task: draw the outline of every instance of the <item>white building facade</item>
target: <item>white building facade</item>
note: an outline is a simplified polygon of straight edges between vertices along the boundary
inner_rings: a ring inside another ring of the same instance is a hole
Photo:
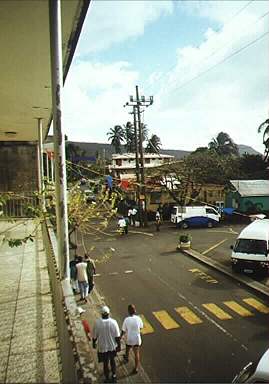
[[[136,177],[136,164],[135,153],[127,153],[123,154],[112,154],[112,159],[111,164],[109,167],[110,172],[115,176],[121,179],[121,180],[126,179],[131,179]],[[174,156],[162,154],[150,153],[144,153],[144,168],[152,168],[160,166],[164,164],[164,163],[168,163],[174,161]]]

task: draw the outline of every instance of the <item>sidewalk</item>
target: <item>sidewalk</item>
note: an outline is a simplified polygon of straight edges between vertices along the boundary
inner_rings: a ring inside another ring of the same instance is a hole
[[[11,222],[0,221],[0,260],[1,264],[0,277],[1,284],[0,303],[0,383],[35,383],[39,382],[46,383],[60,383],[59,351],[57,344],[57,335],[53,312],[52,298],[47,267],[46,257],[43,247],[41,232],[39,231],[33,242],[29,241],[21,246],[11,248],[3,240],[5,236],[12,238],[22,238],[33,231],[35,227],[32,220]]]
[[[121,351],[117,355],[116,359],[117,369],[117,383],[151,383],[149,378],[141,366],[137,375],[133,375],[130,373],[134,367],[134,360],[132,352],[130,355],[129,363],[125,364],[123,361],[123,356],[125,352],[125,346],[122,341]],[[91,329],[92,329],[96,319],[100,317],[100,308],[105,304],[102,298],[99,294],[95,287],[89,296],[88,303],[82,304],[81,302],[77,302],[78,306],[86,310],[85,314],[84,314],[88,321]],[[103,364],[97,362],[97,353],[94,354],[95,359],[95,363],[98,368],[99,382],[102,383],[104,378],[103,375]],[[112,311],[111,315],[114,319],[113,312],[113,308],[110,310]],[[118,321],[120,327],[122,322]],[[79,300],[79,294],[76,299]]]

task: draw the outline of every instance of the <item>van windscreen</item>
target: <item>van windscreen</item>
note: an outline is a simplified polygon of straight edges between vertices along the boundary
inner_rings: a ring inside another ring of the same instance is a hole
[[[268,250],[267,247],[267,243],[265,240],[247,239],[238,239],[236,243],[234,248],[234,252],[245,253],[250,254],[254,254],[267,255]]]

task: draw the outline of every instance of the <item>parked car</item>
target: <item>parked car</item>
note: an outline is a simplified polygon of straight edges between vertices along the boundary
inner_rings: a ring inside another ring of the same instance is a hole
[[[260,359],[255,362],[251,362],[246,365],[235,377],[232,382],[233,383],[269,383],[269,349],[267,349]]]
[[[217,210],[210,206],[174,206],[172,210],[171,217],[171,221],[178,227],[186,228],[190,227],[205,226],[210,228],[218,224],[220,219],[220,214]]]
[[[238,272],[242,270],[245,272],[263,271],[268,273],[269,269],[269,219],[257,219],[242,230],[237,239],[234,246],[231,246],[232,252],[231,258],[232,268],[234,271]]]

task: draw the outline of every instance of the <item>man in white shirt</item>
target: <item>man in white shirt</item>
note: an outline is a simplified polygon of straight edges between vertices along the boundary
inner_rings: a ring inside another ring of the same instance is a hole
[[[125,233],[126,235],[128,232],[128,226],[126,222],[126,219],[124,217],[120,217],[118,221],[118,226],[121,234]]]
[[[88,291],[89,287],[88,281],[87,270],[87,263],[82,261],[84,260],[83,259],[80,255],[78,258],[78,263],[76,264],[77,274],[77,278],[80,291],[81,299],[87,302]]]
[[[135,226],[136,217],[137,211],[138,210],[134,207],[133,206],[132,213],[132,225]]]
[[[129,316],[124,319],[122,327],[121,337],[126,334],[126,352],[124,356],[125,363],[128,362],[130,349],[134,349],[133,350],[135,357],[135,367],[132,373],[137,375],[138,371],[138,367],[140,363],[140,347],[142,343],[141,336],[141,330],[143,327],[143,323],[141,318],[136,314],[136,310],[134,305],[130,304],[128,307],[128,312]]]
[[[96,348],[96,341],[98,344],[98,361],[103,363],[103,367],[105,379],[105,382],[109,382],[109,361],[112,373],[112,382],[116,382],[116,368],[115,357],[117,352],[119,352],[121,347],[120,342],[120,332],[119,327],[117,321],[109,317],[110,310],[107,306],[103,306],[100,312],[102,317],[96,320],[93,330],[92,334],[93,340],[93,348]]]

